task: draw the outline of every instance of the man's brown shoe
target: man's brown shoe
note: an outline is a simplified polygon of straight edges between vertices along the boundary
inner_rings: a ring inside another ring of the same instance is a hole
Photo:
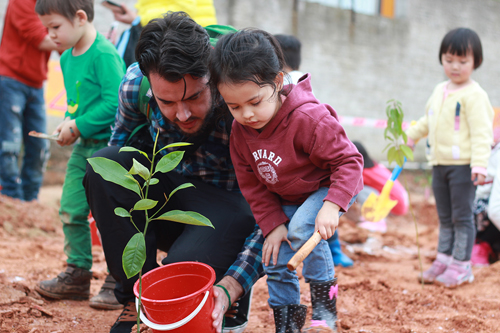
[[[105,281],[97,295],[91,298],[89,303],[90,307],[97,309],[114,310],[123,308],[123,304],[120,304],[115,297],[114,290],[116,282],[114,278],[110,275],[108,275],[105,280]]]
[[[54,279],[42,281],[35,287],[35,290],[43,296],[50,298],[58,299],[87,300],[90,295],[90,281],[92,277],[92,273],[91,271],[76,267],[74,264],[68,264],[66,271],[61,273]]]

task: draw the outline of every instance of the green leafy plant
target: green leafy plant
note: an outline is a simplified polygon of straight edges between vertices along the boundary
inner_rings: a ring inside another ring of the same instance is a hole
[[[387,156],[389,164],[396,162],[401,168],[405,162],[405,159],[412,160],[414,159],[413,151],[407,144],[407,136],[402,127],[404,117],[404,113],[400,102],[396,100],[388,100],[386,109],[387,121],[387,127],[384,132],[385,139],[391,141],[383,150],[387,150]],[[419,236],[418,227],[411,202],[411,196],[406,177],[405,178],[405,185],[409,198],[409,206],[415,228],[417,249],[420,270],[421,276],[423,273],[422,261],[420,253]],[[423,279],[421,279],[422,287],[424,286]]]
[[[168,196],[164,193],[165,201],[154,213],[149,212],[158,205],[158,201],[148,198],[149,188],[159,183],[158,178],[153,177],[158,173],[166,173],[172,171],[180,162],[184,155],[184,151],[174,151],[165,155],[154,165],[158,155],[165,149],[190,145],[190,143],[175,143],[168,145],[157,151],[157,146],[158,132],[157,134],[151,158],[147,153],[132,147],[122,147],[119,152],[136,152],[146,157],[150,164],[149,168],[134,159],[132,167],[128,171],[115,161],[101,157],[89,158],[88,161],[95,172],[102,176],[104,180],[121,186],[125,189],[137,194],[138,200],[133,207],[117,207],[114,211],[117,216],[129,218],[137,231],[128,242],[123,252],[122,259],[123,269],[128,279],[139,274],[139,306],[137,320],[137,332],[140,332],[140,309],[142,289],[142,269],[146,259],[146,248],[145,237],[150,221],[165,220],[193,225],[214,227],[209,219],[198,213],[190,211],[172,210],[159,215],[160,211],[165,207],[171,197],[178,191],[190,187],[195,187],[190,183],[184,183],[172,190]],[[132,215],[133,211],[143,211],[145,216],[145,227],[142,231],[138,228],[133,219]]]
[[[402,127],[404,117],[404,113],[400,102],[395,100],[388,100],[386,109],[387,121],[387,126],[384,132],[384,139],[391,141],[383,150],[387,150],[387,157],[390,165],[394,160],[398,165],[402,167],[404,163],[404,159],[413,160],[413,151],[407,144],[407,136]]]

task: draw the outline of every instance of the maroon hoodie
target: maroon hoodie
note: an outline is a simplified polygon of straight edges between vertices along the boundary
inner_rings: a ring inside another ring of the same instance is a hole
[[[260,134],[256,129],[233,122],[230,144],[231,156],[240,188],[251,208],[255,218],[265,236],[276,227],[289,221],[281,207],[282,205],[301,204],[315,191],[321,187],[328,187],[329,191],[325,199],[339,205],[344,212],[350,201],[363,187],[362,174],[363,161],[362,157],[339,123],[336,112],[329,105],[320,103],[313,94],[308,73],[289,91],[280,109]]]

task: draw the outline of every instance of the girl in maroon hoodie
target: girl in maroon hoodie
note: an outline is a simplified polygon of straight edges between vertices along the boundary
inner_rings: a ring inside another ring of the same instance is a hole
[[[231,155],[239,185],[265,237],[262,256],[265,271],[268,276],[269,302],[274,311],[276,332],[300,332],[305,320],[306,306],[300,304],[300,287],[295,271],[289,271],[286,265],[297,249],[305,243],[313,233],[319,231],[323,239],[303,263],[303,276],[310,285],[313,313],[311,326],[327,326],[336,330],[336,302],[337,288],[332,257],[327,241],[334,234],[340,215],[346,211],[363,185],[362,178],[363,159],[339,123],[336,112],[328,105],[320,103],[313,94],[309,74],[304,75],[296,85],[283,85],[283,56],[278,43],[271,34],[261,30],[248,29],[221,37],[213,53],[210,65],[212,87],[220,93],[234,118],[230,143]]]

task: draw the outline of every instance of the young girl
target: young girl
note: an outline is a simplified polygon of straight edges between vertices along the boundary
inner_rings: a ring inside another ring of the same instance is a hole
[[[472,273],[470,260],[475,238],[475,229],[472,210],[476,186],[484,183],[493,136],[492,131],[493,110],[486,93],[478,84],[470,78],[473,71],[481,65],[483,59],[480,39],[474,31],[466,28],[457,28],[447,33],[441,44],[439,58],[448,80],[437,85],[427,103],[425,116],[420,119],[415,126],[410,127],[407,133],[412,142],[427,136],[427,157],[433,168],[432,184],[440,223],[440,228],[437,257],[430,268],[418,277],[426,283],[434,283],[453,288],[465,283],[471,283],[474,278]]]
[[[338,120],[336,112],[328,105],[320,103],[312,94],[310,76],[306,75],[295,85],[283,86],[283,57],[279,45],[272,35],[262,30],[245,30],[221,37],[213,53],[210,66],[212,87],[220,92],[236,121],[233,124],[230,143],[231,155],[239,185],[265,237],[263,252],[264,269],[268,276],[269,302],[274,311],[276,332],[299,332],[305,322],[306,306],[300,304],[300,287],[295,271],[289,271],[285,265],[314,232],[319,231],[323,239],[303,263],[303,275],[310,286],[313,311],[312,326],[323,326],[336,329],[336,299],[337,289],[332,256],[326,240],[332,237],[338,224],[339,213],[347,210],[353,199],[362,187],[362,157],[346,135]]]

